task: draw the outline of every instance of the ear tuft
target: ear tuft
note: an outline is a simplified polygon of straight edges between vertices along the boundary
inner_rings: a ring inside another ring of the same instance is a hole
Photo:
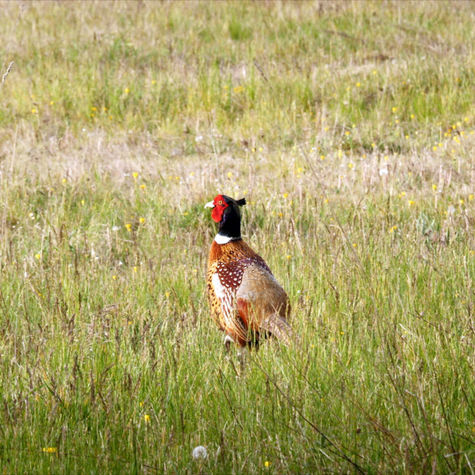
[[[244,198],[241,199],[236,201],[236,203],[240,206],[242,206],[246,204],[246,199]]]

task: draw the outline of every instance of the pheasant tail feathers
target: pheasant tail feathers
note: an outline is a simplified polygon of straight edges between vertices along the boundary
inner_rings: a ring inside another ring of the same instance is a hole
[[[294,337],[292,329],[285,319],[274,313],[269,316],[262,321],[260,326],[262,330],[270,333],[279,340],[284,343],[288,344],[292,341]]]

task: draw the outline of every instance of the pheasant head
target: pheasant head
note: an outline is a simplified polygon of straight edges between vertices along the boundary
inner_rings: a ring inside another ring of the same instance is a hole
[[[241,239],[241,232],[240,228],[241,222],[241,218],[240,207],[246,204],[245,197],[239,200],[235,200],[225,195],[217,195],[214,199],[204,206],[207,207],[212,208],[211,218],[219,224],[218,234],[215,239],[218,244],[224,244],[228,242]]]

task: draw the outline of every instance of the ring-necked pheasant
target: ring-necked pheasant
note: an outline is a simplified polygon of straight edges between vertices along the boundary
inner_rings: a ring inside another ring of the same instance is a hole
[[[208,298],[213,317],[219,328],[226,333],[225,343],[228,347],[231,340],[242,346],[258,345],[260,337],[266,337],[272,335],[285,342],[289,342],[291,330],[287,320],[290,310],[288,295],[277,281],[264,260],[245,243],[241,237],[241,216],[239,208],[246,203],[245,199],[236,200],[224,195],[219,195],[204,206],[212,208],[211,218],[219,224],[219,230],[211,246],[208,261],[207,288]]]

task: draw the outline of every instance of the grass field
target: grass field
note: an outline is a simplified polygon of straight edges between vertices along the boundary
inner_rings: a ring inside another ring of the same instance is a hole
[[[0,470],[4,473],[475,473],[474,288],[475,260],[475,5],[470,2],[367,1],[353,2],[0,2],[0,319]],[[301,344],[284,347],[268,340],[240,366],[235,350],[227,357],[222,336],[210,318],[205,295],[206,254],[217,229],[203,205],[219,193],[249,200],[244,212],[243,236],[266,260],[292,300],[292,322]],[[193,459],[192,450],[199,445],[206,447],[207,458]]]

